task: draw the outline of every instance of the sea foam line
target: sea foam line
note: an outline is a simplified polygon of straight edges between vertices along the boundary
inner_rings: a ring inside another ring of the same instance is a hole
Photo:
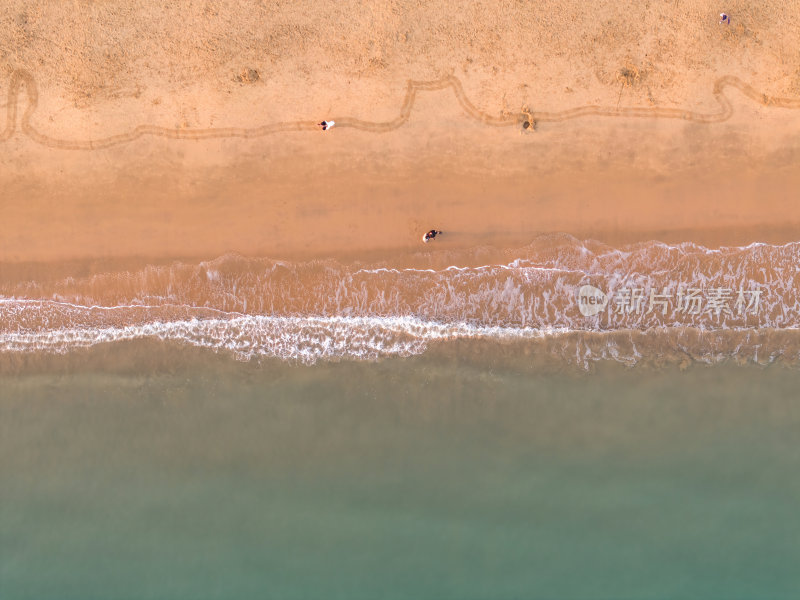
[[[431,342],[442,340],[472,339],[519,340],[540,338],[567,333],[571,330],[552,328],[547,329],[478,326],[467,323],[443,323],[410,317],[371,317],[319,316],[297,317],[248,315],[224,319],[193,319],[102,328],[76,327],[25,333],[13,332],[0,334],[0,352],[38,352],[63,353],[100,344],[148,338],[183,342],[194,346],[229,351],[241,359],[268,356],[311,363],[328,358],[375,359],[386,356],[407,356],[423,352]]]
[[[32,332],[0,332],[0,353],[25,353],[66,354],[77,349],[141,339],[161,340],[230,354],[241,361],[264,357],[311,365],[321,360],[377,360],[390,357],[407,357],[425,352],[432,343],[461,340],[485,340],[503,343],[546,341],[547,351],[585,369],[598,360],[609,360],[632,365],[644,358],[681,357],[709,363],[735,358],[768,363],[782,358],[795,365],[800,358],[800,328],[737,328],[709,331],[696,327],[661,327],[644,330],[615,329],[588,331],[565,328],[550,328],[483,326],[465,322],[443,323],[410,316],[381,317],[244,315],[225,319],[216,318],[155,321],[133,325],[102,327],[65,327]]]

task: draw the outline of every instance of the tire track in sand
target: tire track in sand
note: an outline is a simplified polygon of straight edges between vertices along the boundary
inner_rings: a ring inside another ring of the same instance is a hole
[[[378,122],[348,117],[332,117],[338,127],[348,127],[376,133],[386,133],[401,127],[410,119],[419,91],[433,92],[450,88],[463,112],[470,118],[488,126],[498,127],[523,126],[547,122],[559,122],[591,116],[626,118],[654,118],[679,119],[702,123],[723,122],[732,117],[734,110],[725,92],[726,88],[734,88],[746,97],[760,105],[792,109],[800,108],[800,98],[780,98],[761,93],[737,77],[725,76],[717,80],[713,87],[713,95],[720,108],[715,112],[702,112],[676,108],[640,107],[613,108],[608,106],[586,105],[560,111],[542,112],[528,110],[496,116],[480,110],[469,100],[460,81],[454,76],[447,76],[437,80],[428,81],[408,80],[405,97],[397,117],[391,120]],[[28,102],[20,120],[20,131],[36,142],[49,147],[72,150],[95,150],[128,143],[145,136],[154,136],[172,139],[255,138],[283,132],[313,130],[317,128],[315,121],[296,121],[278,122],[252,128],[175,129],[149,125],[140,125],[125,133],[89,140],[72,140],[56,138],[43,134],[31,125],[30,120],[38,105],[38,88],[34,78],[28,71],[18,70],[12,73],[8,90],[6,126],[0,135],[0,141],[8,141],[16,132],[21,88],[24,84]]]

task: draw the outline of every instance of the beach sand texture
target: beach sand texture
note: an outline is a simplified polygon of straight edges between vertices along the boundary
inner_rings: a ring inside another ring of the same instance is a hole
[[[711,245],[793,241],[800,216],[796,195],[800,178],[800,29],[794,24],[797,2],[713,3],[679,0],[633,4],[616,2],[440,2],[413,7],[403,2],[211,2],[6,3],[0,15],[0,82],[5,120],[0,138],[0,259],[7,279],[17,272],[11,264],[217,257],[229,252],[277,258],[381,255],[414,249],[421,233],[433,226],[452,232],[450,247],[522,246],[541,233],[562,232],[612,243],[690,240]],[[322,119],[336,119],[337,127],[324,133],[313,126]],[[722,9],[732,16],[729,27],[717,22]]]

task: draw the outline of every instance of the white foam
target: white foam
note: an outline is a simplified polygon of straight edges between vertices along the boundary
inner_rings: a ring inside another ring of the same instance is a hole
[[[568,333],[554,329],[484,327],[463,323],[445,324],[408,317],[283,317],[246,315],[222,319],[193,319],[168,322],[155,322],[117,327],[75,327],[33,332],[0,334],[0,352],[41,352],[62,353],[99,344],[149,338],[181,342],[194,346],[230,352],[240,360],[264,356],[310,363],[323,359],[342,358],[372,360],[387,356],[407,356],[422,353],[431,342],[464,339],[521,340]]]
[[[567,333],[587,334],[566,352],[581,363],[600,357],[628,363],[641,359],[643,340],[674,337],[688,331],[721,335],[713,349],[698,337],[691,346],[672,345],[700,358],[752,351],[763,356],[789,349],[784,339],[775,347],[733,341],[743,332],[794,331],[800,326],[800,242],[774,246],[758,243],[742,247],[705,248],[691,243],[670,245],[654,242],[616,249],[562,235],[511,253],[491,251],[497,262],[467,268],[456,263],[476,261],[483,249],[454,253],[438,268],[397,268],[381,265],[346,265],[331,260],[294,263],[230,256],[198,264],[182,263],[40,284],[33,281],[0,288],[0,342],[0,352],[63,352],[100,343],[146,338],[169,340],[231,353],[240,358],[270,356],[306,362],[333,358],[373,359],[385,356],[418,354],[434,343],[460,339],[524,340],[533,339],[555,340]],[[725,287],[763,291],[758,311],[738,315],[686,314],[670,303],[668,313],[624,314],[615,311],[615,293],[626,286],[650,290]],[[576,303],[577,290],[586,283],[605,291],[610,304],[600,315],[582,317]],[[587,343],[591,335],[603,335],[603,343]]]

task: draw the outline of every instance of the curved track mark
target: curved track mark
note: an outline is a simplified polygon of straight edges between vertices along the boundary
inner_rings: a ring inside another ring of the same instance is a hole
[[[736,76],[726,76],[715,81],[713,93],[720,110],[706,113],[675,108],[650,108],[640,107],[614,108],[595,105],[582,106],[555,112],[540,112],[526,111],[495,116],[480,110],[469,100],[460,81],[454,75],[433,81],[408,80],[405,97],[398,116],[390,121],[376,122],[347,117],[334,117],[337,127],[348,127],[378,133],[384,133],[400,128],[409,120],[419,91],[437,91],[450,88],[463,111],[470,118],[486,125],[496,127],[518,126],[524,123],[559,122],[590,116],[682,119],[702,123],[722,122],[732,117],[733,109],[723,90],[729,87],[734,88],[751,100],[765,106],[787,108],[800,108],[800,99],[772,97],[759,92]],[[92,140],[68,140],[51,137],[39,132],[29,122],[38,105],[38,88],[32,75],[26,71],[18,70],[12,73],[8,93],[6,126],[0,137],[0,141],[8,140],[16,131],[20,89],[24,83],[28,102],[20,120],[20,130],[33,140],[45,146],[74,150],[89,150],[100,149],[131,142],[144,136],[158,136],[171,139],[255,138],[281,132],[315,130],[317,124],[312,121],[298,121],[280,122],[252,128],[173,129],[151,125],[141,125],[126,133]]]

